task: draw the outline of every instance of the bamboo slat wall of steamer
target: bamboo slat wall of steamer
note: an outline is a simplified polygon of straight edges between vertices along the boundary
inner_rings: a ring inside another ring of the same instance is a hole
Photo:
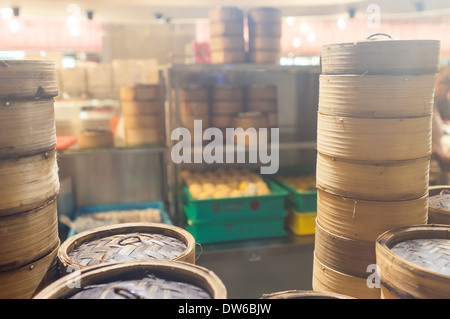
[[[37,292],[55,279],[57,275],[56,262],[56,254],[59,244],[56,197],[59,191],[58,165],[56,159],[56,139],[53,98],[58,95],[55,64],[51,61],[0,61],[0,299],[31,299]]]
[[[369,38],[365,41],[323,46],[322,52],[318,116],[317,159],[317,186],[318,190],[315,251],[313,273],[313,290],[328,291],[364,299],[380,298],[380,289],[368,279],[373,273],[376,262],[375,245],[377,237],[387,230],[400,227],[427,223],[429,171],[429,163],[431,152],[431,129],[433,106],[434,78],[439,66],[439,41],[429,40],[395,40],[388,38]]]

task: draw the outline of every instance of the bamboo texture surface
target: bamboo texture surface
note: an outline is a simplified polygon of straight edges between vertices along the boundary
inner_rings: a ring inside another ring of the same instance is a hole
[[[446,185],[436,185],[429,187],[429,195],[428,218],[428,224],[439,224],[450,225],[450,186]]]

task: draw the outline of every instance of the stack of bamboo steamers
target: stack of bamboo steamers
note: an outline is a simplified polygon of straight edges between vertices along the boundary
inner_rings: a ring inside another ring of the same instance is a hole
[[[313,274],[313,289],[319,291],[330,291],[358,298],[380,298],[380,287],[375,274],[376,264],[375,243],[378,236],[388,230],[409,225],[427,224],[429,166],[431,147],[431,132],[433,105],[434,77],[439,65],[439,41],[428,40],[402,41],[378,36],[369,38],[365,41],[324,46],[322,52],[322,72],[320,79],[317,149],[317,186],[318,190],[316,232]]]
[[[0,299],[29,299],[44,286],[53,280],[56,275],[56,256],[59,244],[56,197],[59,190],[58,168],[56,158],[56,138],[54,116],[54,97],[58,95],[55,65],[50,61],[0,61]]]

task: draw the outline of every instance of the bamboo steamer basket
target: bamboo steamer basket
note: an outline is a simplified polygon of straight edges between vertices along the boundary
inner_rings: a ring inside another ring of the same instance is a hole
[[[211,118],[211,123],[213,127],[222,128],[231,128],[233,125],[233,116],[231,115],[223,115],[213,114]]]
[[[190,130],[194,130],[195,121],[197,120],[201,121],[203,130],[209,127],[210,119],[209,113],[205,115],[188,116],[186,115],[182,117],[181,118],[181,125],[186,128]]]
[[[124,129],[125,141],[126,146],[140,146],[152,144],[157,143],[161,141],[161,129],[158,125],[158,127],[146,128],[139,128],[135,129],[131,128]]]
[[[390,229],[409,225],[426,224],[427,220],[428,194],[416,199],[400,201],[369,201],[334,195],[324,191],[320,187],[317,191],[317,222],[324,228],[332,231],[336,235],[363,241],[375,241],[380,234]]]
[[[258,111],[266,113],[270,113],[277,112],[278,105],[277,100],[247,100],[247,110],[250,111]]]
[[[200,101],[204,102],[209,100],[209,88],[195,85],[191,86],[189,86],[181,88],[180,88],[178,92],[179,96],[179,101],[188,102],[196,101]]]
[[[244,102],[242,101],[229,100],[229,101],[222,100],[212,101],[212,113],[215,115],[232,115],[243,112],[244,110]]]
[[[281,39],[280,37],[258,36],[254,36],[249,39],[249,50],[252,51],[280,51],[281,49]]]
[[[189,101],[185,102],[180,102],[179,109],[180,107],[180,114],[183,118],[183,116],[188,116],[205,115],[209,114],[209,102],[207,101]]]
[[[330,44],[322,47],[321,60],[322,74],[433,74],[437,73],[439,69],[440,41],[436,40],[395,40],[384,34],[377,38],[378,34],[374,34],[363,41],[348,43]]]
[[[59,242],[58,227],[57,204],[56,198],[52,198],[42,206],[32,210],[13,214],[0,217],[0,271],[15,269],[38,259],[52,251]]]
[[[122,115],[128,116],[143,115],[149,115],[160,114],[162,109],[162,105],[160,100],[137,101],[121,100],[121,109]]]
[[[35,100],[20,100],[0,101],[0,159],[33,155],[56,147],[56,131],[54,119],[54,104],[53,99],[39,99]]]
[[[268,121],[267,116],[260,112],[242,112],[244,113],[240,113],[235,117],[234,118],[234,127],[237,128],[243,128],[244,130],[250,128],[257,128],[255,129],[263,128],[267,128],[268,126]]]
[[[124,129],[133,129],[154,128],[160,128],[161,124],[161,118],[158,113],[158,115],[154,115],[128,116],[123,116],[123,119]]]
[[[359,299],[380,299],[381,295],[381,289],[376,287],[370,288],[367,283],[369,275],[369,273],[364,277],[357,277],[340,272],[323,264],[315,255],[314,257],[312,287],[314,291],[323,292],[328,292],[337,293]]]
[[[270,128],[274,127],[278,127],[278,116],[277,112],[269,112],[267,113],[268,119],[268,125]]]
[[[52,283],[58,278],[57,261],[56,257],[59,246],[59,241],[57,246],[47,255],[28,264],[15,269],[0,272],[0,299],[29,299],[34,297],[41,290]]]
[[[319,88],[320,92],[318,109],[320,113],[341,116],[375,118],[407,118],[431,116],[433,112],[435,74],[399,76],[393,75],[386,76],[382,75],[327,75],[321,74],[319,80]]]
[[[246,99],[249,100],[277,100],[277,85],[255,84],[255,85],[251,85],[246,87]]]
[[[277,21],[269,21],[265,22],[255,23],[249,25],[249,38],[262,36],[275,37],[281,37],[282,33],[282,27],[281,22]]]
[[[282,18],[281,12],[278,8],[270,7],[263,7],[259,8],[255,8],[248,11],[248,16],[249,24],[254,23],[266,23],[270,21],[271,22],[280,22],[281,24],[281,16]]]
[[[82,270],[68,275],[56,281],[37,294],[34,299],[68,299],[81,292],[84,287],[89,287],[114,283],[120,280],[125,281],[136,280],[145,285],[144,278],[149,276],[172,281],[170,285],[155,284],[146,286],[149,292],[157,292],[161,293],[154,299],[175,299],[179,298],[184,299],[194,299],[193,292],[188,295],[183,294],[175,284],[187,284],[192,285],[205,292],[213,299],[227,299],[227,294],[226,287],[218,276],[213,272],[203,267],[180,261],[152,260],[154,261],[128,261],[112,264],[104,264],[91,267]],[[134,299],[142,299],[145,297],[139,295],[137,291],[133,291],[128,289],[113,289],[121,295],[115,297],[129,298]],[[67,282],[80,283],[72,288],[68,287]],[[204,297],[205,296],[196,295],[195,299]]]
[[[383,289],[383,298],[389,298],[393,297],[400,298],[437,299],[450,299],[450,274],[449,270],[450,260],[450,227],[446,225],[433,225],[419,225],[393,229],[382,234],[376,241],[376,249],[377,263],[380,269],[380,276]]]
[[[229,50],[245,50],[245,43],[244,38],[241,34],[240,36],[229,36],[211,37],[210,40],[210,48],[212,51]]]
[[[15,213],[28,211],[41,206],[51,198],[55,197],[60,188],[58,172],[58,167],[56,159],[56,151],[54,149],[31,156],[2,160],[0,160],[0,216],[5,216]]]
[[[331,194],[363,200],[395,201],[416,199],[421,197],[428,192],[429,167],[429,157],[410,160],[374,162],[370,161],[355,161],[330,157],[318,152],[317,159],[317,171],[316,175],[317,187]]]
[[[210,25],[210,34],[212,37],[221,36],[242,36],[243,34],[243,20],[242,23],[232,22],[211,22]]]
[[[93,148],[110,147],[114,147],[114,138],[113,134],[110,130],[92,129],[87,130],[79,131],[77,141],[78,139],[78,144],[79,148]]]
[[[139,101],[156,100],[160,100],[160,89],[159,85],[141,84],[133,86],[124,86],[120,87],[120,99],[128,101]]]
[[[330,156],[346,159],[379,161],[396,160],[405,160],[431,156],[431,132],[432,116],[413,118],[356,118],[321,114],[319,111],[318,118],[317,141],[317,150],[323,154]]]
[[[243,23],[244,15],[242,10],[236,7],[230,6],[219,6],[209,10],[208,15],[210,22],[239,22]]]
[[[273,293],[265,294],[259,299],[355,299],[355,298],[336,293],[330,292],[321,292],[310,290],[289,290],[287,291],[275,292]]]
[[[315,237],[315,255],[321,262],[323,264],[337,271],[350,275],[358,277],[366,277],[368,266],[376,263],[375,246],[375,241],[366,241],[353,239],[334,234],[332,229],[325,229],[316,220]]]
[[[210,54],[211,63],[214,64],[240,63],[246,62],[245,61],[246,55],[244,50],[229,50],[219,51],[215,50],[217,51],[211,51]]]
[[[124,223],[96,228],[82,232],[67,239],[61,246],[58,253],[58,258],[61,265],[61,275],[70,271],[76,268],[80,269],[105,263],[111,263],[120,262],[124,260],[149,260],[156,259],[160,260],[183,261],[195,264],[195,240],[191,234],[180,227],[159,223],[141,223]]]
[[[46,99],[56,97],[58,94],[58,89],[56,77],[56,69],[54,61],[28,60],[0,60],[0,100],[4,100],[8,101],[18,99]]]
[[[267,64],[279,63],[280,55],[280,51],[272,51],[264,50],[266,51],[260,50],[256,51],[254,51],[250,52],[250,61],[254,63],[269,63]]]
[[[212,100],[215,101],[225,100],[226,101],[243,101],[244,97],[244,88],[240,86],[228,85],[217,85],[212,88]]]
[[[448,203],[450,198],[450,186],[444,185],[429,186],[429,194],[428,217],[428,224],[439,224],[450,225],[450,211]]]

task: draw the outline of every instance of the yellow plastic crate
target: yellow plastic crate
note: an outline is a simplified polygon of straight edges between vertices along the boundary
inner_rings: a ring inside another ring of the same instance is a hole
[[[292,209],[289,209],[287,220],[287,225],[291,231],[298,235],[308,235],[315,234],[315,228],[316,222],[317,212],[298,212]]]

